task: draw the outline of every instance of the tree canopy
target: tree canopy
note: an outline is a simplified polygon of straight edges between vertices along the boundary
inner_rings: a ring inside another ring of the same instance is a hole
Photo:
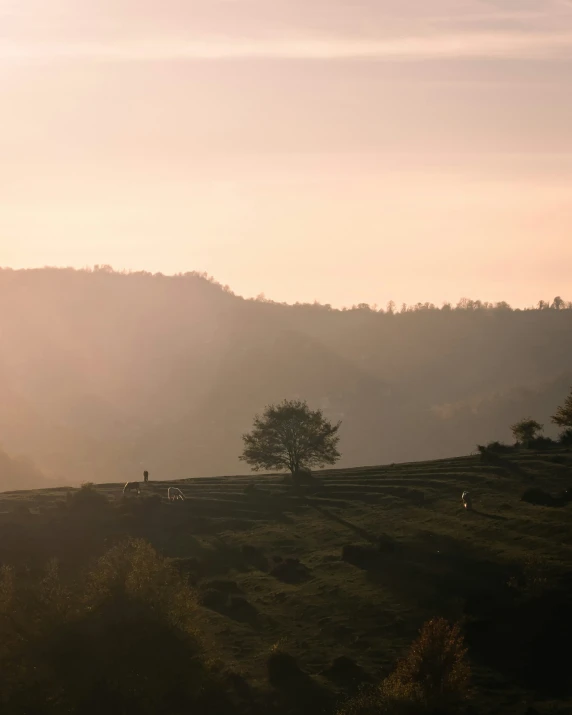
[[[561,427],[568,428],[572,428],[572,388],[563,405],[558,408],[555,414],[552,418],[553,423]]]
[[[324,417],[322,410],[311,410],[305,401],[293,400],[284,400],[281,404],[268,406],[262,416],[255,415],[253,432],[243,435],[244,449],[240,459],[253,467],[255,471],[262,469],[288,469],[294,474],[304,469],[335,463],[341,456],[337,449],[339,438],[338,431],[342,422],[334,424]]]
[[[543,425],[530,417],[527,417],[519,421],[511,426],[511,430],[517,442],[523,444],[527,444],[534,440],[543,429]]]

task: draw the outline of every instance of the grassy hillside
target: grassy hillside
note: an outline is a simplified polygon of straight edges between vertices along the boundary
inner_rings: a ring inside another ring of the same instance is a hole
[[[242,684],[241,701],[244,712],[332,712],[335,702],[352,692],[358,680],[386,676],[427,618],[438,615],[463,622],[474,670],[476,713],[522,713],[531,702],[541,712],[571,712],[572,680],[566,658],[572,633],[570,569],[572,565],[571,507],[539,507],[521,501],[522,492],[533,485],[555,494],[572,485],[572,452],[557,450],[544,453],[515,452],[488,463],[477,456],[443,460],[319,472],[314,483],[295,488],[279,476],[198,478],[176,482],[188,499],[183,503],[166,503],[167,482],[144,485],[142,497],[122,497],[120,484],[101,484],[97,489],[110,500],[110,507],[77,512],[64,489],[11,492],[0,495],[0,563],[28,564],[33,571],[54,555],[70,574],[126,536],[143,537],[172,560],[199,593],[198,623],[229,673]],[[267,658],[275,643],[295,658],[304,673],[296,688],[268,685]],[[474,494],[474,512],[462,510],[460,496],[465,488]],[[342,655],[354,661],[356,668],[343,661],[333,662]]]
[[[147,468],[157,480],[217,473],[241,473],[241,434],[250,428],[254,414],[272,402],[302,397],[334,421],[342,419],[341,466],[434,458],[471,452],[477,442],[509,438],[509,425],[530,413],[546,426],[571,385],[572,317],[571,308],[518,310],[463,300],[456,309],[419,305],[394,313],[361,306],[343,311],[320,305],[286,305],[244,299],[197,273],[177,276],[115,273],[107,269],[88,271],[46,269],[23,271],[0,270],[0,441],[9,454],[25,454],[53,484],[112,481],[136,478]],[[10,488],[0,473],[0,488]]]

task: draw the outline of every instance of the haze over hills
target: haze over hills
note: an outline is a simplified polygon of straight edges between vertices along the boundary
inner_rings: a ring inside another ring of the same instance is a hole
[[[35,487],[41,469],[48,482],[63,484],[89,480],[100,482],[137,478],[145,467],[156,480],[225,473],[244,473],[247,469],[239,460],[242,433],[250,428],[254,414],[270,402],[298,396],[323,409],[329,418],[342,419],[341,466],[430,459],[471,452],[478,442],[509,438],[510,422],[529,414],[546,423],[548,435],[553,433],[548,420],[572,384],[572,309],[565,303],[522,311],[463,300],[456,309],[421,306],[398,313],[379,312],[366,306],[342,311],[319,305],[284,305],[262,300],[244,300],[203,275],[120,274],[106,267],[96,270],[50,269],[0,272],[0,442],[9,455],[23,454],[37,465],[26,476],[9,477],[3,460],[0,470],[0,489]]]

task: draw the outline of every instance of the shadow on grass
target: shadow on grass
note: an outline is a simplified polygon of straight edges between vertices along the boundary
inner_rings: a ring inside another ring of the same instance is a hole
[[[270,684],[279,692],[282,703],[287,712],[298,713],[302,715],[315,715],[319,713],[330,712],[333,704],[333,698],[332,694],[298,666],[297,662],[291,655],[279,651],[271,654],[268,660],[268,676]]]
[[[261,626],[259,618],[259,614],[255,606],[242,597],[238,596],[234,596],[229,598],[225,604],[214,609],[221,614],[237,622],[247,624],[257,631]]]
[[[507,472],[509,472],[511,476],[515,476],[530,481],[534,481],[534,475],[527,471],[523,466],[516,462],[505,458],[503,458],[504,465]]]
[[[427,611],[427,616],[438,615],[455,618],[459,617],[459,603],[487,601],[491,596],[506,587],[508,576],[505,567],[486,559],[475,549],[465,543],[446,536],[423,533],[415,540],[373,545],[348,544],[342,548],[342,560],[366,572],[368,581],[390,591],[402,601],[419,604]]]
[[[562,655],[569,650],[569,643],[572,630],[572,613],[570,607],[572,596],[570,590],[562,589],[543,594],[539,597],[508,602],[502,598],[489,598],[486,609],[481,601],[477,606],[478,615],[467,622],[467,638],[474,660],[484,664],[524,687],[542,696],[559,697],[570,697],[572,693],[572,679],[570,675],[569,660]]]
[[[335,659],[321,674],[333,683],[343,688],[349,693],[355,693],[365,684],[370,684],[374,682],[373,678],[358,664],[352,659],[345,656],[342,656]]]
[[[493,514],[487,513],[474,509],[467,513],[469,514],[473,514],[478,517],[484,518],[496,521],[508,521],[508,517],[500,515]]]
[[[537,596],[516,593],[509,585],[509,569],[504,564],[483,558],[482,553],[468,544],[450,537],[425,534],[419,541],[400,543],[397,552],[382,553],[371,546],[344,546],[345,560],[366,572],[369,581],[390,590],[405,602],[413,596],[427,615],[440,615],[450,618],[465,617],[468,641],[475,659],[481,664],[493,669],[526,688],[535,690],[539,695],[566,697],[572,695],[572,680],[567,659],[561,655],[568,650],[572,626],[572,583],[562,579]]]
[[[322,506],[311,500],[307,500],[309,505],[328,519],[333,520],[351,530],[366,540],[373,544],[377,543],[378,537],[372,533],[352,523],[341,517],[334,514]]]

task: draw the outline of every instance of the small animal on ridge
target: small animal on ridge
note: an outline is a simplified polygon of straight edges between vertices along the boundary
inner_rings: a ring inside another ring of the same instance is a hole
[[[470,510],[472,510],[472,497],[469,491],[464,491],[462,495],[462,503],[465,509]]]
[[[124,487],[123,490],[123,494],[126,494],[126,492],[131,491],[136,491],[137,495],[140,495],[140,489],[139,482],[127,482]]]

